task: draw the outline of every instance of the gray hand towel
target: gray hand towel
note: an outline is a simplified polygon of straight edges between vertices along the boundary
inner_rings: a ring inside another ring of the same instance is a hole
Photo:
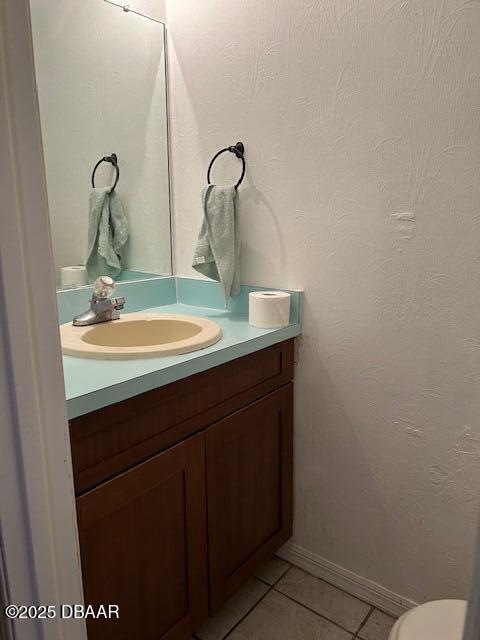
[[[240,281],[239,254],[240,248],[236,209],[237,193],[235,187],[209,185],[203,190],[202,197],[204,216],[192,265],[198,272],[221,283],[226,307],[230,296],[234,297],[240,293]]]
[[[110,187],[92,188],[89,203],[89,216],[88,245],[86,267],[89,281],[93,282],[98,276],[103,275],[114,277],[119,274],[122,268],[121,264],[122,248],[128,239],[128,223],[121,200],[115,191],[110,194]]]

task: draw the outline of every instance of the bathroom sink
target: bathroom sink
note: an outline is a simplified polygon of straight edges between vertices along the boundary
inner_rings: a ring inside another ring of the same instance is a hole
[[[87,358],[108,359],[126,359],[165,356],[192,352],[209,346],[219,341],[222,335],[220,326],[212,320],[188,315],[136,313],[123,314],[120,319],[83,327],[74,326],[69,323],[60,326],[62,350],[65,355]]]

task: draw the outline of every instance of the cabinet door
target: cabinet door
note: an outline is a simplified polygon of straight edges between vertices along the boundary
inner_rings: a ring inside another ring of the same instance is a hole
[[[206,553],[205,456],[204,435],[200,434],[160,454],[78,498],[77,505],[85,602],[92,605],[115,604],[119,606],[119,620],[88,620],[88,640],[184,640],[208,615],[208,597]]]
[[[209,530],[210,597],[212,612],[225,602],[258,567],[266,560],[291,536],[292,522],[292,440],[293,422],[292,383],[216,423],[206,432],[208,526]]]

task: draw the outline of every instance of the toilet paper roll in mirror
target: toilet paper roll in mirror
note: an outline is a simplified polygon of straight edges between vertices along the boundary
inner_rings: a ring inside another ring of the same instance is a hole
[[[280,328],[289,325],[290,305],[291,294],[280,291],[261,291],[259,292],[253,292],[249,294],[249,321],[250,325],[261,328]]]
[[[88,283],[87,275],[85,266],[69,266],[61,268],[61,288],[74,288],[87,285]]]

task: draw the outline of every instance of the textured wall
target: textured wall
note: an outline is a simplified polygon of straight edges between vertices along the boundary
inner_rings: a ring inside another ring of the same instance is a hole
[[[124,253],[123,267],[155,273],[170,273],[170,223],[166,107],[166,84],[164,66],[163,25],[100,0],[31,0],[35,56],[56,274],[59,281],[59,267],[86,262],[88,207],[91,174],[97,159],[114,151],[118,155],[121,175],[117,190],[125,205],[130,227],[130,238]],[[114,176],[111,166],[103,164],[96,173],[96,185],[111,184]],[[161,9],[159,0],[138,0],[131,6],[151,15],[154,3]]]
[[[241,190],[244,283],[306,289],[305,322],[297,380],[296,421],[296,542],[309,550],[413,600],[466,595],[479,502],[480,460],[480,4],[477,0],[238,0],[226,3],[220,0],[171,0],[166,4],[170,43],[176,268],[180,275],[192,275],[190,262],[201,215],[199,203],[208,160],[218,148],[242,138],[247,148],[248,176]],[[224,174],[235,175],[233,158]]]

